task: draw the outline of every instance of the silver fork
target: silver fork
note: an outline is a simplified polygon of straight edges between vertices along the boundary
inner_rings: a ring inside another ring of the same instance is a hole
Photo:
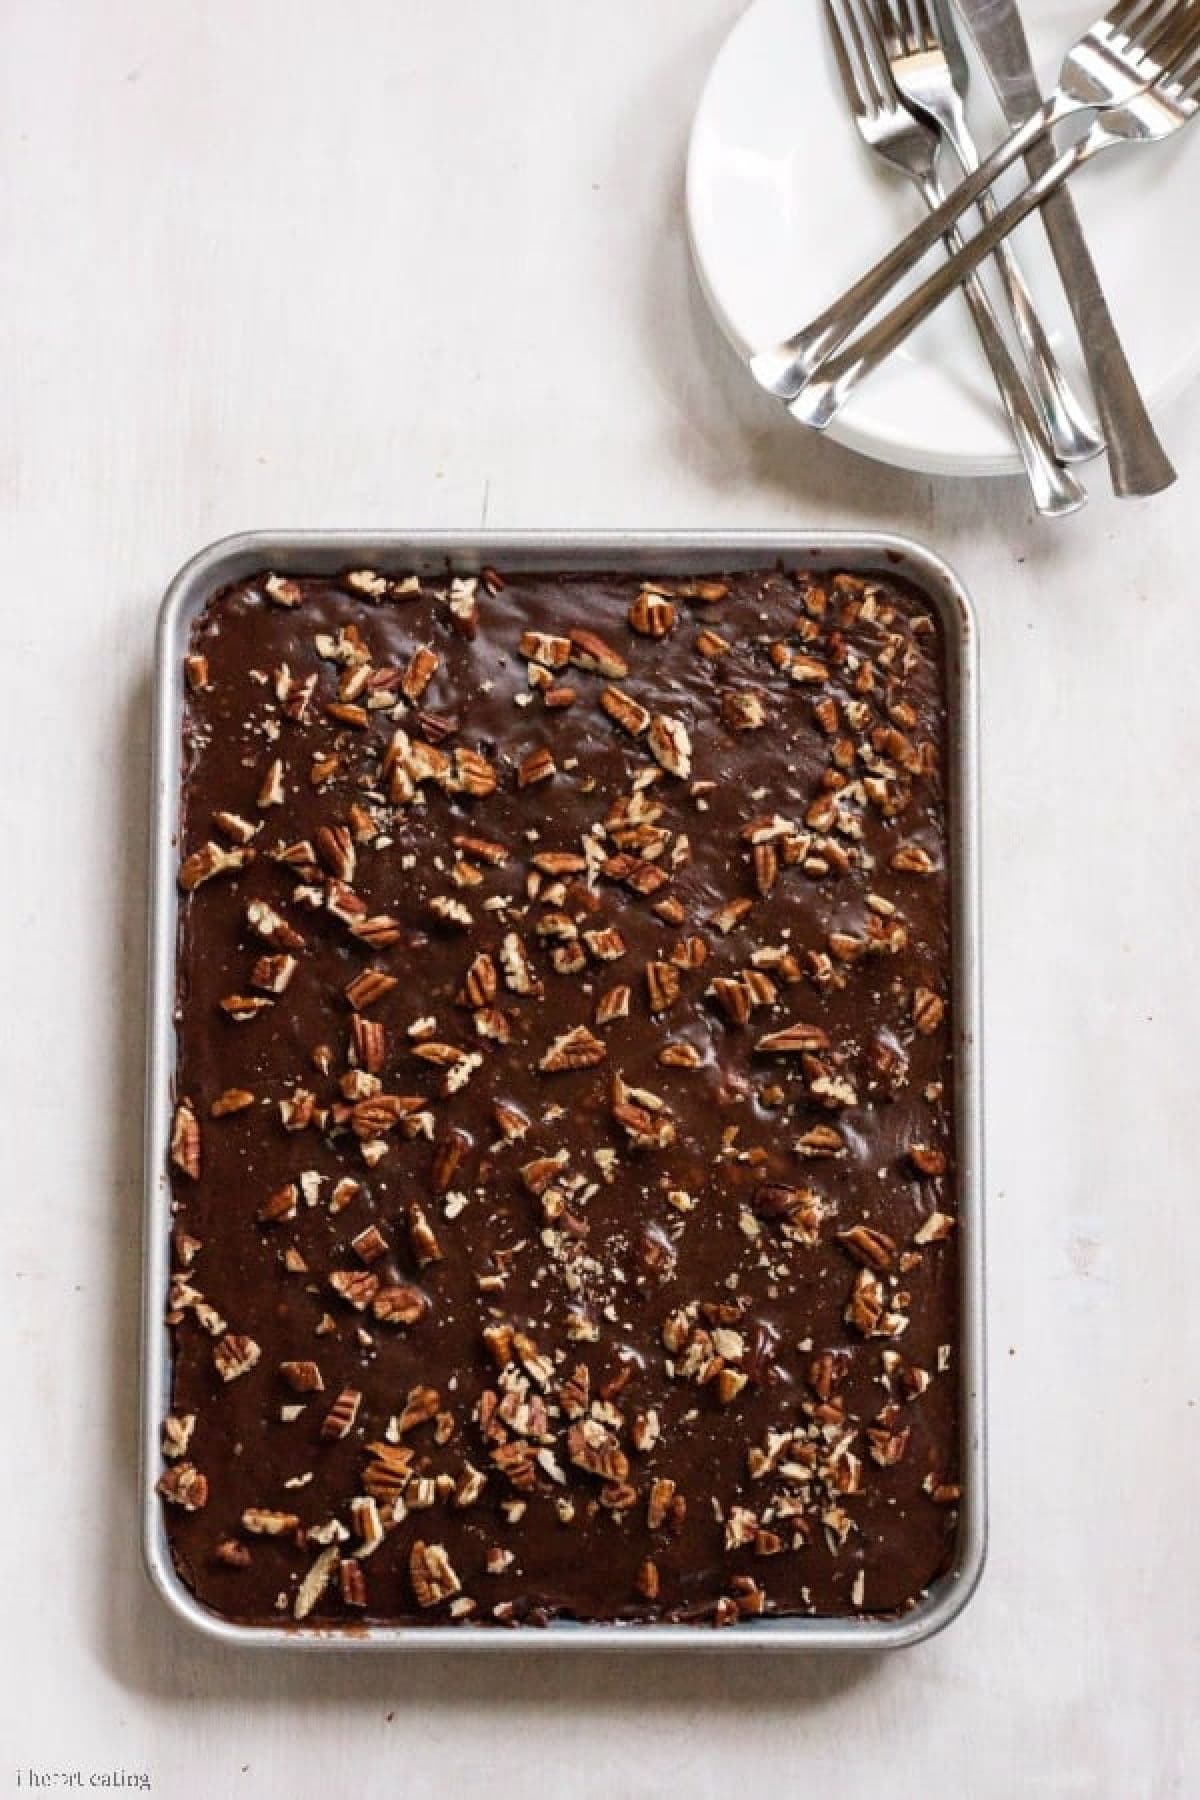
[[[824,0],[836,58],[849,105],[862,139],[875,154],[913,181],[932,210],[944,197],[936,169],[940,141],[933,127],[910,111],[897,94],[866,0]],[[1038,510],[1051,517],[1076,511],[1087,500],[1083,488],[1057,461],[1052,440],[1037,403],[1006,344],[992,302],[979,276],[965,284],[964,292],[1019,448]],[[946,239],[951,252],[963,245],[961,235],[952,229]]]
[[[1001,173],[1060,121],[1078,112],[1124,107],[1159,77],[1163,65],[1153,59],[1164,35],[1196,14],[1189,0],[1118,0],[1107,15],[1093,24],[1066,54],[1056,90],[1039,110],[956,188],[944,205],[918,225],[854,285],[819,316],[789,338],[754,355],[749,365],[758,382],[782,400],[793,401],[821,364],[862,325],[923,256],[934,247],[967,208],[976,204]]]
[[[1175,35],[1160,42],[1157,54],[1162,58],[1154,84],[1137,90],[1125,103],[1102,112],[1085,135],[1074,144],[944,265],[839,355],[827,359],[790,407],[794,414],[819,430],[828,425],[857,383],[876,368],[927,316],[994,251],[998,243],[1088,160],[1103,151],[1123,144],[1159,142],[1187,125],[1200,109],[1200,5],[1187,8],[1186,26],[1177,19]]]
[[[964,174],[972,174],[981,161],[967,122],[965,104],[970,74],[957,32],[944,6],[925,0],[875,0],[878,21],[894,82],[901,97],[919,117],[928,119],[950,147]],[[1025,358],[1060,462],[1081,462],[1100,455],[1105,447],[1063,372],[1035,308],[1034,300],[1012,249],[1006,241],[996,249],[995,258]],[[996,216],[996,204],[989,191],[980,201],[980,213],[986,223]]]

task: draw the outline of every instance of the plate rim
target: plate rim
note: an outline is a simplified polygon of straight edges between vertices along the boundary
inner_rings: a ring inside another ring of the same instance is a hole
[[[867,427],[842,412],[820,435],[872,460],[923,475],[959,478],[1024,478],[1024,467],[1015,447],[1009,455],[962,452],[940,453],[936,448],[878,424]],[[712,92],[730,47],[754,17],[779,0],[752,0],[726,33],[709,64],[693,113],[687,137],[684,188],[686,229],[689,251],[699,286],[712,316],[738,359],[746,365],[753,350],[721,304],[707,268],[698,224],[701,150],[700,144],[712,103]],[[1190,350],[1185,351],[1153,389],[1141,389],[1147,408],[1155,424],[1200,373],[1200,336],[1198,332]]]

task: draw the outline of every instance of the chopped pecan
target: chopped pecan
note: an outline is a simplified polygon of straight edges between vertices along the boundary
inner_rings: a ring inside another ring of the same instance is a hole
[[[279,950],[300,951],[305,948],[305,939],[273,908],[264,901],[255,900],[248,903],[246,910],[246,919],[250,929],[272,947]]]
[[[210,1105],[210,1116],[216,1118],[240,1112],[252,1106],[255,1100],[254,1094],[248,1090],[235,1088],[225,1089]]]
[[[256,853],[252,848],[244,847],[227,849],[210,840],[184,860],[178,875],[179,886],[186,892],[191,892],[214,877],[238,872],[254,860]]]
[[[619,984],[603,992],[597,999],[594,1015],[594,1022],[600,1027],[629,1016],[631,994],[631,989],[627,985]]]
[[[366,1270],[333,1270],[328,1277],[328,1285],[341,1299],[356,1310],[362,1312],[374,1301],[380,1286],[378,1277]]]
[[[243,1334],[227,1333],[214,1345],[213,1358],[214,1364],[222,1380],[227,1383],[233,1381],[253,1369],[262,1356],[260,1346],[251,1338]]]
[[[356,1234],[351,1240],[352,1247],[363,1262],[369,1265],[387,1253],[388,1246],[386,1238],[376,1225],[371,1224]]]
[[[687,779],[691,773],[691,742],[689,734],[681,720],[667,715],[655,715],[650,722],[647,737],[649,747],[657,762],[670,774],[680,779]]]
[[[600,695],[600,706],[614,722],[631,736],[637,737],[647,730],[651,721],[651,715],[647,709],[621,690],[610,686],[605,688]]]
[[[402,1325],[410,1325],[418,1322],[428,1308],[428,1300],[421,1290],[409,1284],[393,1284],[378,1288],[370,1302],[373,1315],[380,1323]]]
[[[914,992],[912,1002],[912,1017],[915,1028],[921,1035],[931,1035],[937,1031],[941,1024],[945,1013],[945,1002],[935,991],[923,986],[918,986]]]
[[[889,867],[896,872],[926,875],[935,872],[936,865],[929,853],[916,843],[902,843],[896,847],[889,860]]]
[[[538,746],[529,751],[521,760],[517,768],[517,785],[520,790],[547,781],[555,775],[557,766],[552,753],[547,746]]]
[[[411,1448],[380,1440],[369,1443],[366,1447],[369,1459],[363,1470],[362,1483],[366,1496],[377,1502],[394,1502],[402,1495],[410,1480],[414,1453]]]
[[[628,673],[628,665],[625,659],[591,631],[580,629],[570,632],[570,662],[587,671],[600,674],[611,680],[623,679]]]
[[[409,1237],[415,1259],[421,1268],[443,1259],[444,1254],[424,1208],[416,1201],[411,1201],[406,1208]]]
[[[409,1574],[415,1598],[422,1608],[430,1608],[450,1599],[461,1591],[461,1585],[443,1545],[418,1540],[413,1543],[409,1557]]]
[[[560,1034],[551,1044],[539,1060],[538,1067],[543,1073],[557,1073],[590,1068],[605,1060],[607,1053],[605,1044],[586,1027],[581,1025]]]
[[[922,1246],[945,1239],[954,1230],[956,1222],[953,1217],[934,1210],[928,1215],[914,1235],[913,1241]]]
[[[627,615],[629,625],[637,634],[653,639],[661,639],[668,634],[675,622],[676,610],[670,600],[654,590],[643,588],[630,606]]]
[[[170,1145],[171,1160],[182,1173],[194,1180],[199,1178],[201,1166],[201,1136],[199,1123],[191,1100],[185,1097],[180,1099],[175,1108]]]
[[[656,1478],[650,1485],[647,1504],[647,1525],[650,1530],[657,1530],[667,1523],[671,1515],[672,1504],[676,1496],[676,1483],[668,1478]]]
[[[668,1010],[678,998],[680,993],[680,973],[676,967],[666,962],[651,962],[646,965],[645,973],[650,1011],[656,1014]]]
[[[156,1484],[156,1491],[169,1503],[189,1512],[199,1510],[206,1504],[208,1496],[208,1480],[191,1462],[177,1462],[163,1472]]]
[[[360,1608],[366,1607],[368,1600],[366,1581],[361,1562],[352,1558],[342,1558],[338,1563],[339,1591],[344,1605]]]
[[[258,1208],[256,1215],[258,1222],[265,1224],[272,1224],[290,1221],[295,1218],[298,1209],[299,1191],[296,1183],[288,1183],[272,1192]]]
[[[494,792],[498,784],[498,777],[494,766],[478,751],[466,746],[459,746],[454,749],[453,770],[447,784],[452,792],[464,793],[474,798],[484,798]]]
[[[320,1431],[321,1437],[327,1440],[338,1440],[346,1438],[353,1429],[363,1397],[360,1391],[352,1388],[343,1388],[323,1419]]]
[[[241,1527],[252,1535],[278,1537],[290,1534],[299,1529],[300,1521],[297,1515],[279,1510],[252,1507],[244,1510],[241,1516]]]
[[[519,645],[520,654],[527,659],[538,662],[550,669],[560,669],[566,666],[571,657],[571,643],[568,638],[536,631],[527,631],[522,634]]]
[[[894,1240],[885,1233],[861,1223],[837,1234],[839,1242],[859,1263],[878,1271],[889,1269],[895,1260],[896,1245]]]
[[[614,1435],[596,1420],[588,1418],[572,1425],[567,1432],[567,1450],[571,1462],[586,1472],[608,1483],[624,1483],[629,1472],[629,1461]]]
[[[162,1455],[169,1460],[177,1460],[185,1454],[190,1442],[196,1422],[196,1414],[190,1413],[180,1415],[170,1414],[165,1417],[162,1424]]]
[[[767,722],[767,713],[763,698],[756,690],[729,690],[722,697],[720,708],[722,722],[729,730],[740,733],[761,730]]]
[[[284,1361],[279,1364],[280,1373],[293,1392],[308,1393],[323,1391],[324,1385],[319,1365],[313,1361]]]
[[[758,1039],[755,1046],[757,1052],[773,1054],[802,1054],[827,1048],[829,1044],[828,1034],[821,1028],[812,1024],[797,1021]]]
[[[877,1275],[869,1268],[863,1267],[860,1271],[845,1310],[845,1319],[865,1336],[897,1336],[906,1328],[908,1320],[900,1311],[888,1311],[884,1288]]]

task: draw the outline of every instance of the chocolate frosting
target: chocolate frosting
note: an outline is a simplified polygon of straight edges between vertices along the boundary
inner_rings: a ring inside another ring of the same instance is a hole
[[[204,1606],[239,1622],[537,1624],[553,1619],[735,1622],[752,1614],[881,1615],[909,1608],[950,1560],[956,1524],[957,1292],[944,649],[931,607],[900,580],[774,570],[709,578],[487,574],[477,584],[355,572],[335,579],[256,576],[214,596],[192,631],[185,716],[174,1195],[178,1274],[168,1307],[175,1372],[162,1491],[176,1569]],[[392,982],[351,988],[370,969]]]

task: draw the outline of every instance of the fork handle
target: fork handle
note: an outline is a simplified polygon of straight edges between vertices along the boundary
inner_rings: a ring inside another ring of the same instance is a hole
[[[1105,445],[1071,386],[1046,333],[1018,259],[1007,240],[996,247],[995,260],[1016,329],[1050,433],[1057,459],[1066,463],[1087,462],[1103,453]],[[948,108],[943,120],[946,138],[964,174],[972,174],[981,161],[961,103]],[[982,222],[991,223],[999,208],[990,192],[979,200]],[[1045,152],[1043,163],[1033,174],[1041,173],[1054,158],[1044,139],[1038,147]]]
[[[1108,448],[1110,473],[1114,491],[1120,497],[1148,496],[1164,490],[1177,480],[1177,473],[1156,433],[1117,331],[1071,195],[1065,189],[1051,196],[1043,210],[1043,223],[1073,317]],[[1040,142],[1032,146],[1026,160],[1031,178],[1042,176],[1054,160],[1050,145]]]
[[[978,272],[966,278],[962,289],[991,369],[1023,463],[1037,510],[1045,516],[1058,517],[1074,512],[1086,503],[1086,493],[1072,474],[1061,466],[1043,414],[1005,341],[995,307]],[[941,204],[944,192],[936,174],[918,183],[931,213]],[[946,235],[946,246],[952,255],[963,246],[962,236],[955,228]]]
[[[1022,125],[939,205],[834,304],[791,338],[752,357],[750,367],[760,384],[783,401],[792,401],[800,394],[822,363],[858,330],[910,269],[943,238],[968,207],[975,205],[1005,170],[1063,118],[1083,109],[1078,102],[1058,92]]]
[[[1043,175],[1001,211],[938,270],[838,356],[830,358],[791,404],[793,414],[818,430],[827,428],[855,386],[883,362],[995,249],[1016,226],[1069,178],[1092,155],[1117,141],[1098,125],[1059,157]]]

